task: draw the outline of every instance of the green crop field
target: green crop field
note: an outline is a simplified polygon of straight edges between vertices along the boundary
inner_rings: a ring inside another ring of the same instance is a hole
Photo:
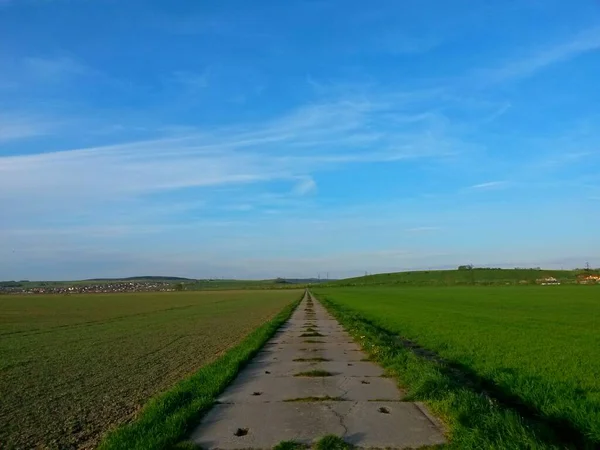
[[[468,285],[504,285],[535,284],[538,279],[553,277],[563,283],[576,283],[578,277],[595,273],[582,270],[554,270],[532,269],[506,269],[474,268],[470,270],[448,270],[414,271],[376,274],[367,276],[344,279],[322,285],[327,287],[354,286],[445,286]]]
[[[67,449],[95,447],[104,432],[132,418],[151,396],[171,388],[174,384],[215,359],[300,296],[302,291],[280,290],[276,291],[234,291],[53,296],[0,296],[0,447],[4,449],[17,448],[38,448]]]
[[[388,363],[413,397],[427,401],[437,413],[445,417],[457,448],[600,448],[600,286],[507,286],[502,287],[366,287],[318,289],[316,293],[355,335],[373,347],[372,355]]]

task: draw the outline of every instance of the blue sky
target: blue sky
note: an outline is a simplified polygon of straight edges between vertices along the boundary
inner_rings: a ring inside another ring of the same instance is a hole
[[[600,266],[600,4],[596,1],[519,0],[474,1],[232,1],[0,0],[0,279],[64,279],[155,274],[208,277],[341,276],[410,269],[454,267],[459,264],[560,267]]]

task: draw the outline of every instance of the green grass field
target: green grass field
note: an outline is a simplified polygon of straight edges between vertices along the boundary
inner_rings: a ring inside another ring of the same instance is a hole
[[[362,277],[343,279],[323,285],[332,287],[349,286],[389,286],[393,285],[404,286],[444,286],[467,285],[503,285],[526,284],[535,284],[538,279],[549,277],[553,277],[564,283],[575,283],[578,276],[589,273],[581,270],[552,270],[530,269],[500,269],[477,268],[470,270],[450,270],[416,271],[376,274]]]
[[[150,397],[169,389],[207,364],[214,361],[228,349],[239,343],[255,329],[278,314],[284,307],[300,297],[301,291],[280,290],[276,291],[240,291],[83,295],[61,296],[0,296],[0,447],[5,448],[45,448],[60,449],[93,448],[107,430],[132,418]],[[220,374],[232,367],[268,334],[264,329],[245,350],[228,357],[227,366],[212,368]]]
[[[316,293],[361,340],[373,347],[371,354],[394,371],[414,398],[425,400],[450,424],[456,448],[600,448],[600,286],[507,286],[503,287],[461,287],[431,288],[367,287],[320,289]],[[421,346],[413,350],[398,339],[398,335]],[[444,360],[435,362],[437,356]]]

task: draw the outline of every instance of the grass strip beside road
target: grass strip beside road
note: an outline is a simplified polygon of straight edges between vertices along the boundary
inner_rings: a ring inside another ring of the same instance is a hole
[[[190,429],[214,403],[217,397],[234,378],[242,367],[255,355],[282,324],[286,322],[299,303],[299,299],[287,306],[271,320],[257,328],[238,345],[229,350],[219,359],[203,367],[190,377],[178,383],[171,389],[150,400],[134,421],[109,433],[97,449],[101,450],[155,450],[168,448],[181,440]]]
[[[447,448],[468,449],[538,449],[593,448],[592,446],[577,447],[560,441],[551,429],[541,423],[525,419],[517,411],[498,402],[476,387],[470,386],[439,362],[418,356],[399,342],[398,336],[374,324],[359,314],[335,301],[328,296],[323,295],[318,297],[326,308],[333,314],[369,355],[371,360],[375,361],[386,369],[407,392],[405,399],[409,401],[422,401],[447,424],[450,443]]]

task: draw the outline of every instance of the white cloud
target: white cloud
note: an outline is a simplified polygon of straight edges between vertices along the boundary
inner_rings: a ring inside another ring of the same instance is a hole
[[[437,165],[444,157],[465,151],[469,145],[453,134],[452,124],[424,107],[425,94],[387,93],[383,95],[351,97],[303,106],[275,119],[203,130],[191,127],[161,129],[164,137],[46,153],[0,157],[0,210],[9,212],[3,217],[2,233],[5,243],[21,253],[22,270],[27,271],[28,260],[47,265],[55,258],[65,262],[65,266],[84,270],[86,262],[78,263],[81,259],[115,262],[115,270],[121,274],[131,266],[144,273],[145,260],[162,261],[171,249],[183,249],[206,255],[207,248],[220,249],[222,263],[232,274],[257,273],[258,268],[248,259],[264,246],[265,232],[273,239],[302,235],[294,245],[302,252],[314,245],[314,225],[298,226],[296,216],[303,211],[311,215],[320,209],[310,194],[316,190],[315,174],[365,163],[400,164],[422,160]],[[419,262],[405,261],[397,253],[374,255],[369,271],[380,267],[408,267]],[[171,265],[157,262],[153,273],[168,271],[178,273],[197,263],[194,267],[211,266],[211,260],[197,257],[184,264],[179,259]],[[365,215],[364,205],[360,205],[352,219],[338,218],[335,225],[318,225],[332,230],[349,229],[354,233],[367,228],[356,218]],[[171,202],[199,201],[199,208],[177,212]],[[281,269],[275,255],[259,269],[262,274]],[[152,255],[142,255],[143,241],[156,237]],[[289,275],[311,269],[309,262],[298,265],[288,264]],[[396,237],[412,223],[398,223],[389,237]],[[224,214],[236,223],[231,225],[211,224]],[[133,255],[105,255],[104,248]],[[331,220],[329,209],[320,213],[320,220]],[[249,261],[247,266],[234,266],[242,256]],[[120,260],[127,260],[125,268],[116,269]],[[323,261],[325,269],[340,263]],[[248,215],[253,219],[247,224],[241,223]],[[375,224],[378,230],[385,227],[384,222]],[[342,233],[331,231],[337,241]],[[437,223],[423,217],[421,223]],[[98,274],[87,268],[89,277]]]
[[[511,109],[512,105],[510,102],[505,102],[504,104],[499,107],[496,111],[492,112],[489,116],[484,119],[485,122],[492,122],[503,115]]]
[[[392,111],[399,106],[379,101],[343,101],[309,105],[280,118],[265,123],[223,128],[207,132],[185,130],[173,137],[62,151],[0,158],[0,206],[5,210],[62,210],[74,207],[73,200],[80,207],[91,207],[92,202],[113,202],[146,194],[182,188],[248,184],[276,180],[300,180],[295,189],[296,195],[305,195],[315,189],[315,182],[309,175],[316,171],[336,169],[341,165],[368,162],[389,162],[423,158],[437,158],[457,151],[465,144],[452,140],[443,131],[409,131],[401,129],[381,115]],[[387,129],[374,134],[371,124],[374,120]]]
[[[23,65],[27,72],[40,79],[47,81],[62,81],[69,77],[91,73],[93,71],[82,63],[71,57],[63,56],[53,58],[45,57],[28,57],[23,60]]]
[[[406,231],[412,233],[417,233],[430,232],[437,231],[441,230],[441,228],[436,226],[422,226],[420,227],[409,228],[404,231]]]
[[[205,89],[209,86],[210,75],[210,71],[208,69],[201,73],[185,71],[177,71],[172,74],[172,80],[176,83],[182,86],[186,92],[191,93],[195,93]]]
[[[600,27],[595,27],[583,31],[565,42],[561,43],[541,49],[527,56],[521,58],[506,62],[503,66],[490,70],[483,71],[482,74],[488,82],[499,82],[511,79],[528,77],[552,65],[572,59],[582,54],[600,49]]]
[[[51,123],[32,117],[25,116],[18,114],[12,115],[4,114],[0,114],[0,142],[5,142],[28,138],[47,134],[52,127]]]
[[[309,177],[306,177],[300,180],[299,180],[293,190],[294,194],[301,196],[307,195],[316,191],[317,185],[313,178]]]
[[[396,29],[387,31],[375,36],[372,40],[368,40],[369,45],[367,48],[372,51],[374,50],[395,55],[424,53],[433,49],[441,44],[441,39],[431,36],[411,36]]]
[[[119,84],[72,56],[26,56],[18,58],[3,57],[0,61],[2,68],[0,72],[0,88],[3,92],[14,96],[19,99],[24,95],[30,95],[31,91],[40,92],[60,88],[72,88],[72,83],[83,78],[93,78],[95,82],[113,82],[113,87]],[[23,102],[17,102],[19,106]]]
[[[488,181],[490,182],[486,182],[470,186],[469,189],[482,190],[493,189],[505,187],[509,184],[508,183],[507,181]]]

